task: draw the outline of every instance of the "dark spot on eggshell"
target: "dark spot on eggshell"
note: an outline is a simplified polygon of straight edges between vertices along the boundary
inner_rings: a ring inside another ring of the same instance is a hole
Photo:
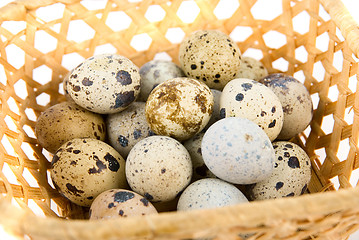
[[[53,165],[59,160],[59,156],[56,154],[55,154],[52,159],[51,164],[52,165]]]
[[[69,183],[67,183],[66,186],[67,190],[68,188],[69,193],[74,195],[77,196],[81,196],[82,193],[84,193],[84,191],[78,189],[74,186]]]
[[[196,105],[197,104],[200,108],[202,113],[206,113],[207,109],[206,105],[207,103],[207,98],[205,96],[197,94],[195,98]]]
[[[121,135],[118,137],[118,140],[119,144],[123,147],[127,147],[128,145],[128,140],[125,136]]]
[[[123,210],[119,210],[119,215],[122,216],[124,215],[124,211]]]
[[[271,110],[272,113],[275,113],[276,111],[276,107],[274,105]]]
[[[116,77],[117,82],[121,83],[123,85],[128,85],[132,83],[132,80],[131,76],[128,72],[124,70],[121,70],[117,72]]]
[[[113,172],[117,172],[120,167],[119,163],[116,158],[109,153],[107,153],[104,158],[108,163],[108,168]]]
[[[284,113],[289,114],[291,114],[293,111],[293,107],[289,106],[291,105],[287,105],[282,107]]]
[[[277,120],[273,120],[268,126],[268,128],[272,128],[275,127],[276,121]]]
[[[85,77],[84,78],[82,81],[82,84],[85,86],[89,86],[93,85],[93,80],[92,82],[89,78]]]
[[[307,184],[305,184],[302,189],[301,191],[301,195],[305,193],[307,189],[308,185],[307,187]]]
[[[284,185],[284,183],[282,182],[277,182],[275,188],[277,191],[283,187]]]
[[[149,205],[149,201],[145,198],[141,198],[140,200],[143,204],[143,205],[147,207]]]
[[[74,92],[79,92],[81,89],[81,87],[77,85],[74,85],[72,88]]]
[[[203,65],[204,65],[204,61],[200,61],[200,64]]]
[[[221,108],[220,110],[220,114],[219,115],[221,119],[226,117],[226,112],[225,108]]]
[[[134,137],[135,140],[136,138],[136,140],[140,138],[142,135],[142,133],[140,129],[135,129],[133,133]]]
[[[279,166],[278,163],[275,163],[274,166],[274,168],[277,168]]]
[[[157,135],[151,130],[148,131],[148,136],[152,136]]]
[[[134,91],[126,91],[122,93],[116,93],[115,105],[110,108],[116,108],[125,107],[127,106],[135,100],[135,98]]]
[[[290,157],[290,156],[289,152],[284,152],[284,156],[286,157]],[[286,150],[286,149],[285,148],[285,150]]]
[[[215,76],[215,78],[220,78],[220,74],[218,72]],[[215,81],[216,81],[216,80],[215,79]]]
[[[119,191],[114,194],[114,202],[116,202],[120,203],[125,202],[135,197],[135,194],[131,192],[125,191]]]
[[[241,85],[244,91],[248,91],[248,90],[252,89],[253,85],[249,83],[244,83]]]
[[[145,192],[144,197],[150,201],[153,200],[153,196],[148,193],[146,193]]]
[[[251,135],[247,134],[245,134],[244,137],[246,142],[252,141],[253,139],[253,137]]]
[[[166,169],[164,168],[161,169],[161,174],[164,174],[166,171]]]
[[[261,116],[264,117],[267,113],[265,111],[261,111]]]
[[[300,168],[300,164],[298,158],[294,156],[293,156],[289,158],[288,162],[288,166],[292,168]]]
[[[236,101],[242,101],[244,99],[244,95],[242,93],[238,93],[235,98]]]
[[[82,151],[78,150],[73,150],[74,155],[75,154],[78,154]]]
[[[197,150],[197,153],[202,154],[202,151],[200,146]]]
[[[87,197],[88,200],[91,200],[95,197],[92,196]]]
[[[153,74],[154,78],[159,78],[160,76],[160,71],[157,69],[156,69]]]
[[[103,172],[101,171],[108,168],[107,167],[103,162],[99,160],[97,156],[94,156],[94,159],[98,159],[96,160],[96,164],[97,168],[95,167],[89,169],[88,172],[90,174],[95,174]]]
[[[108,204],[108,208],[110,209],[114,207],[115,206],[113,202],[112,202]]]
[[[209,169],[208,168],[205,164],[204,164],[200,166],[195,168],[195,170],[196,174],[204,177],[207,176],[207,173]]]
[[[288,148],[293,148],[293,145],[291,144],[285,144],[284,146]]]
[[[195,64],[191,64],[191,69],[193,70],[197,69],[197,65]]]
[[[294,192],[292,192],[288,194],[284,197],[290,197],[294,196]]]
[[[77,162],[76,161],[72,161],[71,160],[70,165],[73,166],[77,165]]]

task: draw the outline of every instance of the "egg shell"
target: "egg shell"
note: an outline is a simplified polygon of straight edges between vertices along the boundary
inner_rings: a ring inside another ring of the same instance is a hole
[[[153,60],[144,64],[139,70],[141,78],[141,88],[139,96],[137,101],[146,101],[150,93],[156,86],[165,81],[169,79],[180,77],[185,77],[185,75],[181,68],[178,65],[171,61],[161,60]]]
[[[313,105],[310,94],[305,86],[298,80],[291,76],[280,73],[275,74],[271,74],[259,80],[262,83],[272,90],[278,97],[282,105],[283,109],[284,117],[284,121],[282,129],[277,139],[284,140],[288,140],[305,130],[311,122],[313,115]]]
[[[123,56],[115,54],[102,54],[88,58],[74,69],[68,79],[67,90],[72,99],[79,105],[91,111],[102,114],[108,114],[122,111],[130,104],[135,101],[140,91],[140,76],[138,67],[130,60]]]
[[[201,145],[204,134],[204,132],[201,132],[183,143],[184,147],[186,148],[189,153],[191,157],[193,170],[193,173],[191,182],[193,182],[203,178],[214,178],[216,177],[208,168],[204,162],[202,155]]]
[[[161,202],[173,200],[190,182],[192,175],[192,165],[189,153],[184,146],[175,139],[165,136],[152,136],[144,139],[137,143],[131,150],[126,161],[126,174],[128,182],[132,190],[147,198],[149,200],[155,202]]]
[[[91,205],[90,210],[90,219],[105,219],[122,217],[141,216],[145,215],[158,214],[158,213],[154,206],[147,199],[140,195],[132,191],[124,189],[111,189],[104,192],[97,196]]]
[[[54,185],[60,193],[74,203],[81,206],[89,207],[95,198],[104,191],[115,188],[128,188],[125,173],[125,161],[118,152],[109,145],[99,140],[88,138],[76,138],[64,143],[56,152],[53,157],[51,164],[51,178]]]
[[[281,103],[276,94],[264,85],[256,81],[249,79],[239,78],[231,81],[226,85],[222,92],[220,100],[220,113],[221,117],[239,117],[246,118],[254,122],[264,130],[270,139],[272,141],[276,139],[282,129],[283,121],[283,112]]]
[[[227,35],[217,30],[200,30],[194,32],[181,42],[179,52],[179,60],[181,67],[187,76],[204,82],[211,88],[219,90],[222,90],[225,85],[231,80],[237,77],[241,63],[241,53],[237,44]]]
[[[240,190],[239,190],[233,185],[222,180],[213,178],[208,178],[206,179],[201,179],[189,185],[180,196],[177,207],[178,211],[186,211],[198,209],[207,209],[220,207],[234,205],[248,202],[247,198],[243,194]]]
[[[214,101],[212,114],[210,119],[205,128],[204,127],[204,131],[208,129],[212,124],[221,119],[220,112],[220,97],[222,92],[218,90],[214,89],[211,89],[211,90],[213,97]]]
[[[245,78],[255,80],[257,81],[264,77],[268,75],[268,71],[260,61],[251,57],[246,56],[242,56],[241,63],[239,71],[237,75],[237,78]]]
[[[279,141],[277,142],[273,142],[273,146],[275,151],[275,156],[276,156],[274,169],[270,177],[262,181],[249,186],[248,185],[249,198],[252,200],[257,200],[272,199],[293,196],[298,196],[304,193],[307,189],[307,187],[311,178],[311,164],[310,159],[304,150],[299,146],[293,143],[285,141]]]
[[[167,80],[156,87],[151,93],[146,103],[146,110],[145,108],[147,122],[154,133],[161,135],[169,136],[181,141],[189,139],[199,132],[206,126],[210,119],[213,111],[213,105],[214,103],[213,96],[209,88],[204,84],[199,81],[189,78],[176,78]]]
[[[67,101],[71,101],[74,102],[70,95],[69,94],[68,89],[67,91],[68,86],[69,78],[72,73],[72,71],[69,71],[65,76],[63,80],[63,88],[64,94],[65,96]]]
[[[106,120],[108,140],[111,146],[115,148],[125,159],[129,152],[135,144],[146,137],[154,135],[154,132],[150,128],[146,120],[145,113],[145,102],[133,102],[128,108],[121,112],[108,115]]]
[[[79,106],[73,102],[68,102],[68,101],[53,105],[40,114],[35,124],[35,135],[39,144],[52,154],[64,143],[74,138],[86,137],[101,140],[105,140],[106,134],[106,127],[104,119],[101,115],[89,111]]]
[[[270,141],[266,133],[253,122],[247,119],[236,117],[229,117],[220,120],[212,125],[206,132],[202,140],[202,157],[209,170],[219,178],[234,184],[249,184],[261,181],[270,176],[274,167],[274,150]]]

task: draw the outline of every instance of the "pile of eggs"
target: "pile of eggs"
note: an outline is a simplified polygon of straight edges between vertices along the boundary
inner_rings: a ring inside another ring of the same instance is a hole
[[[78,205],[90,208],[90,219],[98,219],[152,214],[172,210],[184,211],[203,208],[213,208],[252,201],[301,195],[305,192],[311,177],[311,162],[304,150],[290,140],[305,129],[311,121],[313,108],[311,98],[305,86],[293,77],[280,73],[269,74],[261,62],[250,57],[242,57],[237,44],[228,35],[216,30],[201,30],[193,33],[181,43],[179,51],[180,67],[171,61],[153,60],[139,68],[126,57],[115,54],[102,54],[89,58],[72,70],[64,80],[64,89],[68,101],[54,105],[42,112],[36,123],[35,133],[40,145],[52,154],[51,171],[52,183],[61,195]]]

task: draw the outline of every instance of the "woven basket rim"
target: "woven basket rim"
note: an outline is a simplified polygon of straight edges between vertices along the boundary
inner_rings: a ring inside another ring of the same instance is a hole
[[[301,215],[309,213],[313,216],[329,215],[344,211],[349,213],[351,211],[355,212],[359,210],[359,188],[348,188],[335,191],[331,191],[319,193],[307,194],[295,197],[258,201],[210,209],[200,209],[189,211],[177,212],[164,212],[157,215],[152,215],[138,216],[127,218],[118,218],[103,220],[64,220],[60,218],[51,217],[44,218],[37,216],[28,210],[18,208],[11,204],[8,197],[0,197],[0,224],[5,227],[11,226],[17,224],[19,233],[52,238],[53,234],[53,227],[57,227],[57,233],[56,237],[68,236],[68,230],[75,234],[81,234],[81,238],[93,239],[97,238],[97,229],[101,229],[102,233],[105,232],[113,237],[147,236],[149,235],[154,236],[158,233],[171,233],[175,230],[183,233],[194,229],[219,229],[224,223],[227,227],[230,225],[234,227],[239,225],[254,228],[263,224],[267,224],[275,219],[272,225],[278,225],[282,218],[289,219],[293,219],[300,218]],[[226,222],[221,218],[215,218],[221,215],[226,216]],[[193,220],[196,220],[196,224],[193,224]],[[40,228],[43,232],[38,232]],[[134,229],[133,226],[139,226]]]

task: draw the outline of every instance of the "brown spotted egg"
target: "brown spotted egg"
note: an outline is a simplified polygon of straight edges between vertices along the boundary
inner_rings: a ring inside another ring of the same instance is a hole
[[[163,202],[173,200],[190,182],[192,175],[192,165],[190,155],[184,146],[175,139],[165,136],[152,136],[144,139],[137,143],[131,150],[126,161],[126,176],[131,189],[151,201],[158,202]]]
[[[241,53],[239,48],[235,42],[227,35],[217,30],[200,30],[193,33],[184,39],[180,45],[179,54],[179,61],[183,70],[187,76],[204,82],[211,88],[219,90],[222,90],[225,85],[232,79],[236,78],[241,64]]]
[[[113,146],[125,159],[129,152],[135,144],[146,137],[154,135],[154,134],[148,125],[145,115],[145,102],[133,102],[128,108],[121,112],[108,115],[106,120],[108,140],[111,146]]]
[[[159,135],[163,135],[172,137],[178,140],[185,140],[190,138],[201,131],[206,126],[210,119],[213,111],[213,96],[208,86],[199,81],[189,78],[176,78],[167,80],[156,87],[151,93],[146,103],[146,118],[149,125],[153,132]]]
[[[140,91],[140,76],[138,67],[131,61],[127,58],[123,56],[114,54],[104,54],[91,57],[87,59],[73,70],[71,75],[69,77],[67,85],[67,90],[72,99],[79,105],[93,112],[104,114],[119,112],[123,110],[130,104],[135,101]]]
[[[307,189],[307,187],[311,178],[311,164],[310,159],[304,150],[296,144],[285,141],[280,141],[276,142],[273,142],[273,147],[275,151],[275,165],[271,176],[268,178],[255,184],[248,186],[249,197],[253,200],[257,200],[272,199],[293,196],[298,196],[304,193]]]
[[[240,117],[249,119],[260,126],[272,141],[276,139],[282,129],[283,121],[283,112],[281,103],[276,95],[268,88],[262,84],[250,79],[239,78],[231,81],[224,87],[220,100],[220,111],[221,117]]]
[[[176,64],[174,62],[162,60],[153,60],[146,63],[140,68],[139,72],[141,76],[141,88],[140,93],[138,99],[140,101],[146,101],[151,91],[158,85],[166,80],[178,77],[185,77],[185,75],[181,68]]]
[[[132,191],[124,189],[111,189],[104,192],[97,196],[91,205],[90,210],[90,219],[103,219],[123,217],[139,216],[155,214],[159,214],[156,209],[147,199],[140,195]]]
[[[313,106],[312,102],[311,97],[306,87],[298,80],[291,76],[280,73],[275,74],[271,74],[259,80],[262,83],[272,90],[278,97],[281,102],[283,109],[284,117],[284,121],[282,129],[277,139],[286,140],[290,139],[306,129],[310,123],[313,115]]]
[[[40,145],[50,152],[53,153],[64,143],[74,138],[88,137],[100,140],[104,140],[106,135],[105,122],[101,115],[89,111],[79,106],[73,102],[62,102],[46,109],[38,118],[35,125],[35,135]]]
[[[109,145],[99,140],[88,138],[76,138],[64,143],[56,152],[53,157],[51,164],[51,176],[53,184],[60,193],[77,205],[89,207],[93,201],[100,193],[109,189],[118,188],[128,188],[125,173],[125,161],[117,151]]]
[[[241,63],[239,71],[237,75],[237,78],[245,78],[252,79],[257,81],[262,78],[268,75],[268,71],[267,70],[261,62],[251,57],[242,57],[242,63]]]

